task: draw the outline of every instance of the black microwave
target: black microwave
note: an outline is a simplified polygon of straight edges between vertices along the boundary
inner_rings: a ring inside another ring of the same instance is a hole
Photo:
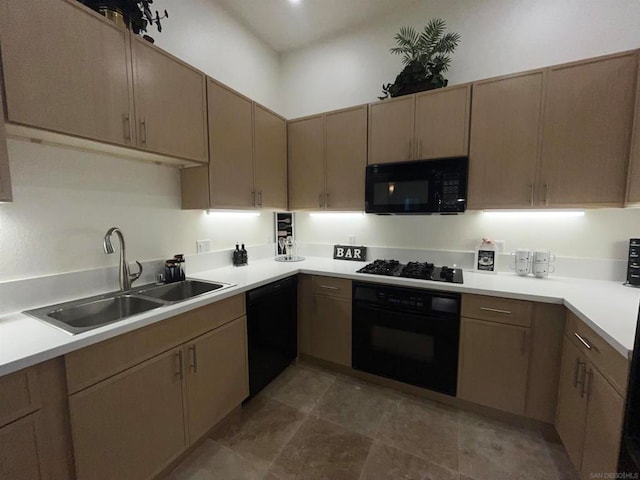
[[[365,213],[386,214],[455,214],[465,212],[467,203],[468,157],[456,157],[452,158],[371,165],[366,166],[365,199]]]

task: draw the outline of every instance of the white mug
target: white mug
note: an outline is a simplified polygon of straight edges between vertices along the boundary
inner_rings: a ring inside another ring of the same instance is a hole
[[[556,261],[556,256],[548,250],[535,250],[533,253],[533,262],[540,264],[548,264]]]
[[[527,249],[518,249],[511,254],[515,257],[514,264],[510,267],[515,270],[517,274],[523,276],[527,276],[531,271],[531,260],[532,258],[531,251]]]
[[[555,267],[553,265],[549,265],[549,263],[545,263],[535,262],[533,265],[533,271],[534,275],[538,278],[546,278],[549,273],[553,273],[555,271]]]

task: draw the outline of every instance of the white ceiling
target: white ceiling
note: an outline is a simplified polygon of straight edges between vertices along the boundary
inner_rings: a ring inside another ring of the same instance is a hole
[[[297,4],[293,4],[288,0],[216,0],[239,21],[276,51],[281,52],[305,46],[313,42],[339,34],[353,27],[369,22],[392,12],[406,7],[421,0],[299,0]]]

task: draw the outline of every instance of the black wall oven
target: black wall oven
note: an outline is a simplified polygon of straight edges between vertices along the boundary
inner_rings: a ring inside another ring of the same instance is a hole
[[[352,362],[353,368],[450,395],[456,396],[458,361],[458,350],[460,330],[460,307],[461,299],[459,294],[354,282],[353,287],[353,313]]]

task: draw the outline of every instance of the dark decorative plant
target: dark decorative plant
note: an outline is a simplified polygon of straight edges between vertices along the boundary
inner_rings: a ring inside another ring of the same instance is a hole
[[[380,99],[399,96],[446,86],[448,82],[442,74],[448,70],[451,63],[451,56],[462,37],[456,33],[445,33],[446,25],[444,20],[436,18],[429,21],[420,34],[413,27],[405,26],[394,37],[398,45],[389,51],[394,54],[403,55],[402,61],[405,66],[401,73],[397,76],[394,83],[383,84],[382,89],[384,95]]]
[[[154,0],[78,0],[82,3],[95,10],[100,12],[101,9],[107,9],[121,12],[127,27],[131,29],[135,34],[142,34],[146,32],[148,27],[152,25],[156,26],[158,32],[162,32],[161,20],[168,17],[168,11],[164,10],[162,17],[157,10],[154,15],[151,10],[150,7]],[[144,35],[144,37],[153,41],[150,36]]]

